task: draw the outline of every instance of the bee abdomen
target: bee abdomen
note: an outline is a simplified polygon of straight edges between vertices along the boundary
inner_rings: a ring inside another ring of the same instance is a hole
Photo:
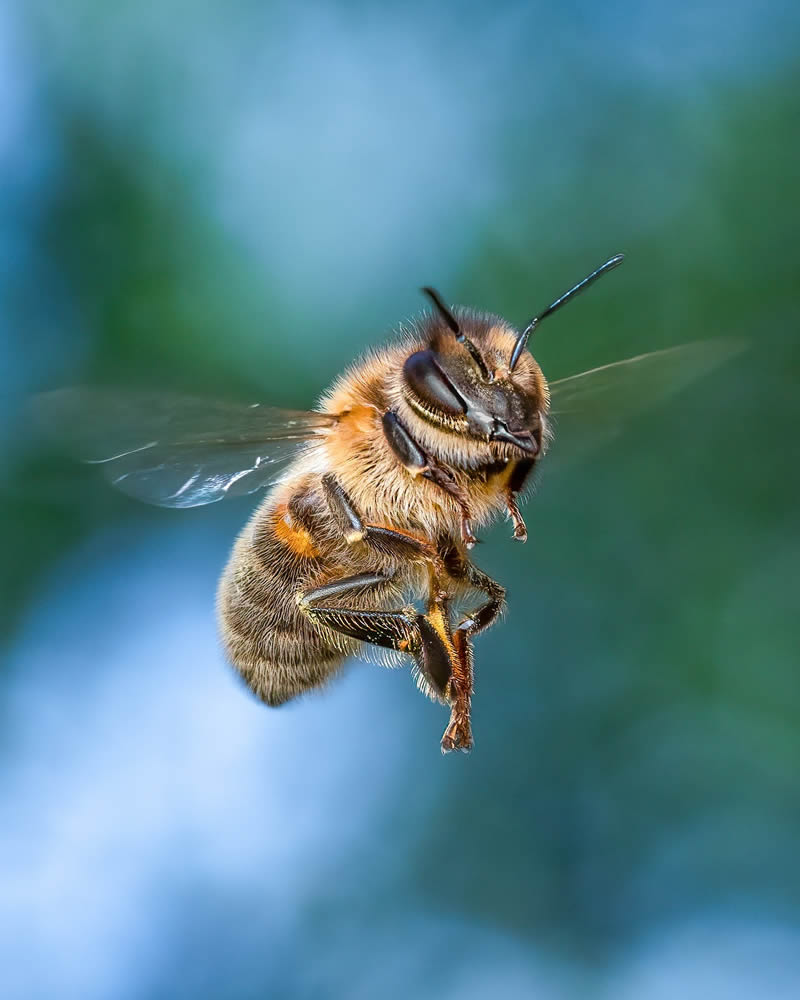
[[[218,610],[222,639],[228,658],[253,692],[269,705],[278,705],[325,682],[340,669],[346,657],[357,648],[355,641],[316,626],[299,608],[296,597],[326,569],[326,561],[320,551],[313,517],[297,515],[304,496],[296,495],[289,503],[275,503],[269,497],[255,513],[237,541],[221,580],[218,595]]]

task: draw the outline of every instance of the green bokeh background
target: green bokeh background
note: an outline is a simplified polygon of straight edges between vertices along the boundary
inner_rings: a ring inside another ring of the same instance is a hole
[[[94,688],[74,656],[69,668],[24,654],[69,597],[72,628],[99,629],[92,597],[129,572],[119,552],[154,550],[173,530],[202,545],[206,602],[191,603],[197,623],[211,620],[214,576],[251,502],[180,514],[147,509],[105,490],[93,471],[74,467],[31,434],[21,404],[29,392],[75,382],[126,383],[309,407],[346,363],[422,307],[415,289],[433,282],[452,300],[522,320],[610,253],[625,250],[626,265],[542,328],[533,348],[547,376],[557,377],[633,354],[711,336],[745,337],[750,350],[669,402],[635,418],[615,440],[544,472],[526,512],[530,542],[514,545],[504,523],[486,533],[477,561],[510,588],[508,619],[477,643],[476,748],[470,758],[439,758],[443,712],[417,697],[408,678],[356,666],[334,691],[281,716],[302,751],[292,758],[251,760],[253,789],[290,779],[298,799],[316,795],[316,755],[333,755],[354,712],[358,744],[338,782],[338,809],[361,817],[315,888],[289,898],[290,913],[267,914],[264,869],[245,887],[212,877],[181,845],[155,837],[164,878],[134,916],[154,928],[136,963],[100,935],[103,974],[92,979],[93,948],[86,944],[80,972],[65,964],[59,996],[486,996],[489,987],[504,996],[788,996],[800,988],[800,965],[788,961],[800,936],[800,793],[798,431],[798,191],[800,91],[798,15],[788,3],[653,6],[570,4],[557,13],[532,4],[379,10],[355,3],[289,7],[252,4],[173,4],[164,13],[76,1],[53,8],[37,3],[6,7],[9,122],[3,147],[4,457],[0,478],[1,780],[19,789],[28,750],[25,684],[68,693],[36,740],[53,748],[49,778],[71,785],[60,722],[76,709],[92,720]],[[46,903],[64,830],[7,796],[17,835],[41,843],[40,861],[7,857]],[[27,907],[24,889],[2,919],[36,928],[29,949],[43,951],[92,905],[78,890],[70,919],[56,890],[49,918]],[[17,971],[19,996],[49,995],[46,975]],[[165,568],[157,614],[169,618],[179,597]],[[241,150],[232,155],[230,122],[247,106]],[[114,676],[115,662],[87,663],[88,677]],[[191,661],[158,665],[191,681]],[[324,858],[326,845],[324,814],[313,853]],[[104,861],[96,877],[114,884],[114,862]],[[330,728],[317,746],[308,716]],[[131,635],[160,625],[130,618]],[[275,716],[252,705],[265,730]]]

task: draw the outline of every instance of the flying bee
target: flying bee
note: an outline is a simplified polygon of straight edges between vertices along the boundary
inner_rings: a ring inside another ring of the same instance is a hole
[[[505,588],[472,563],[475,528],[506,512],[516,540],[528,538],[518,499],[551,441],[551,422],[562,414],[566,422],[591,404],[610,417],[634,406],[651,401],[661,391],[674,389],[731,354],[731,341],[709,341],[645,354],[549,384],[526,346],[538,324],[622,261],[617,254],[559,297],[519,332],[501,317],[448,307],[433,288],[423,289],[434,309],[391,344],[374,351],[343,374],[312,412],[76,388],[44,394],[36,400],[40,418],[69,437],[84,460],[102,463],[112,484],[138,499],[168,507],[193,507],[271,487],[236,541],[218,589],[218,618],[226,654],[254,694],[274,707],[328,682],[352,655],[383,650],[385,660],[411,659],[421,690],[450,707],[450,719],[441,742],[443,751],[471,749],[470,703],[473,686],[473,639],[495,622],[505,607]],[[474,601],[462,615],[456,607]]]

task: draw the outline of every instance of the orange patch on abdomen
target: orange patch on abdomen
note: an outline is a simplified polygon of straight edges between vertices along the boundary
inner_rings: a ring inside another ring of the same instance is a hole
[[[296,525],[288,509],[288,505],[284,504],[276,510],[275,515],[274,533],[279,542],[287,547],[296,555],[306,558],[316,558],[319,553],[308,530],[301,526]]]

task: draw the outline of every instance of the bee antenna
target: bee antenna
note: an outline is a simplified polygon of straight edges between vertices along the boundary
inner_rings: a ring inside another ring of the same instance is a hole
[[[466,347],[480,370],[484,378],[489,379],[489,373],[482,356],[476,347],[462,331],[458,322],[451,311],[446,305],[438,292],[430,286],[425,286],[421,290],[431,301],[439,314],[453,333],[457,341]]]
[[[556,311],[568,301],[591,285],[604,274],[612,270],[621,264],[624,258],[624,254],[617,254],[605,262],[583,279],[560,296],[532,319],[519,336],[513,349],[509,365],[509,371],[513,370],[532,333],[541,321]]]
[[[439,293],[433,287],[425,286],[421,290],[431,301],[437,311],[453,333],[460,342],[464,342],[464,337],[461,332],[459,324],[448,307],[447,307]]]

